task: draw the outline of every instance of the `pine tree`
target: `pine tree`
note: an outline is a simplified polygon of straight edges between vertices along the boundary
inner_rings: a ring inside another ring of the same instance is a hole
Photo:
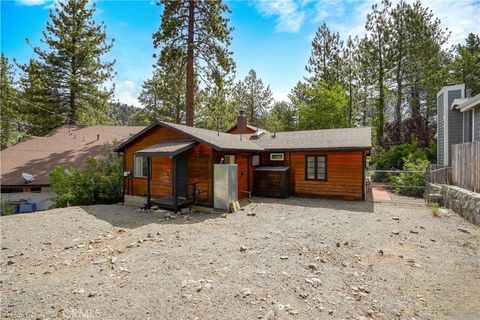
[[[185,87],[185,76],[184,78],[185,64],[179,59],[168,64],[157,64],[152,78],[147,80],[143,83],[142,90],[138,99],[144,107],[144,113],[149,121],[161,120],[180,124],[185,117],[185,95],[183,91]]]
[[[67,116],[64,112],[60,114],[56,98],[49,95],[49,88],[44,77],[42,75],[42,71],[39,64],[36,60],[32,59],[26,64],[20,67],[24,71],[19,81],[19,92],[21,107],[22,116],[31,126],[27,128],[28,135],[43,136],[47,134],[56,127],[65,122]]]
[[[344,64],[343,70],[344,76],[343,76],[348,93],[349,98],[348,107],[348,125],[353,127],[354,99],[355,99],[354,95],[356,84],[356,47],[356,43],[358,43],[358,38],[353,39],[349,36],[345,47],[342,53],[343,64]]]
[[[14,86],[14,71],[13,67],[9,62],[7,57],[2,52],[0,60],[0,142],[0,149],[6,148],[15,143],[22,136],[25,129],[25,125],[22,119],[19,108],[20,103],[18,99],[18,93]]]
[[[237,83],[235,90],[235,100],[239,107],[245,109],[248,123],[254,126],[260,126],[261,122],[260,119],[270,108],[273,101],[272,93],[269,85],[265,86],[261,78],[258,78],[256,72],[252,69],[244,79],[244,80]]]
[[[388,11],[391,5],[387,0],[382,0],[382,8],[378,8],[377,4],[373,4],[371,13],[367,15],[366,29],[370,32],[372,53],[375,59],[376,75],[376,79],[378,91],[375,131],[376,135],[376,142],[381,144],[383,140],[385,121],[385,74],[387,69],[386,62],[386,56],[390,43],[390,39],[388,17]]]
[[[233,29],[228,26],[229,19],[223,15],[230,12],[227,6],[220,0],[203,1],[185,0],[160,0],[159,4],[163,7],[160,29],[154,35],[154,46],[160,49],[160,63],[168,65],[179,60],[184,61],[186,66],[185,73],[185,81],[186,125],[193,126],[194,120],[195,96],[198,91],[197,85],[197,77],[203,80],[207,87],[213,85],[222,91],[227,77],[234,69],[232,53],[227,49],[231,42],[230,34]]]
[[[296,129],[296,120],[297,116],[296,111],[293,104],[285,101],[278,101],[280,102],[275,102],[272,109],[269,113],[265,114],[262,120],[262,128],[263,128],[271,132],[288,131],[292,131]]]
[[[312,42],[312,47],[311,56],[306,67],[307,71],[313,75],[311,81],[319,82],[323,81],[330,84],[341,82],[342,65],[341,56],[343,47],[343,43],[340,39],[340,35],[337,33],[332,33],[327,25],[324,22],[317,30],[314,38]]]
[[[459,44],[454,47],[455,54],[452,65],[453,80],[457,82],[465,83],[468,89],[470,89],[472,95],[480,94],[480,36],[475,34],[470,33],[466,39],[465,44]]]
[[[90,9],[87,0],[66,0],[55,3],[55,9],[50,11],[50,19],[47,23],[42,42],[45,44],[46,48],[34,47],[34,51],[38,56],[41,76],[46,85],[45,98],[57,104],[56,114],[63,114],[67,117],[70,124],[82,122],[91,124],[110,120],[109,111],[109,99],[113,93],[113,89],[108,90],[104,87],[107,81],[111,80],[113,76],[113,65],[115,61],[109,62],[102,61],[102,56],[112,48],[113,40],[108,43],[104,23],[96,24],[93,17],[96,8],[94,3]]]

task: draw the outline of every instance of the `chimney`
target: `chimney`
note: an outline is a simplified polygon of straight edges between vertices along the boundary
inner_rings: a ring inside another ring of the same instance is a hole
[[[244,114],[244,110],[242,109],[241,109],[238,116],[237,117],[237,129],[239,133],[246,133],[247,125],[247,119]]]

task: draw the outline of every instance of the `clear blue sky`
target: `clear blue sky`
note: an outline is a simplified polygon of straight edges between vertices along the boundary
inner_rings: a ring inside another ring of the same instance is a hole
[[[296,82],[302,79],[305,74],[304,67],[310,54],[310,44],[316,29],[325,21],[345,39],[349,35],[363,34],[366,14],[372,5],[372,1],[341,0],[325,0],[321,1],[309,0],[235,1],[229,0],[231,26],[235,28],[231,50],[234,52],[234,59],[237,65],[236,74],[237,79],[242,79],[252,67],[267,85],[269,84],[277,100],[285,99]],[[115,69],[116,97],[122,102],[138,105],[137,98],[142,82],[151,76],[153,60],[152,34],[159,26],[161,9],[155,5],[153,1],[118,1],[102,0],[97,2],[97,11],[95,19],[106,23],[108,37],[115,39],[115,45],[106,58],[116,59]],[[1,51],[10,59],[16,58],[18,62],[23,63],[34,57],[32,50],[25,42],[25,38],[29,38],[33,45],[39,45],[53,0],[25,0],[7,1],[1,0]],[[454,1],[444,0],[432,1],[424,1],[452,32],[450,43],[456,43],[463,40],[469,32],[480,33],[480,0],[466,0]]]

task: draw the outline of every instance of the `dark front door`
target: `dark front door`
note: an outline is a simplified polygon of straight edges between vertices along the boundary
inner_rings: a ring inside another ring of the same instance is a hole
[[[175,160],[175,176],[177,196],[187,198],[188,190],[188,174],[187,157],[185,153],[176,156],[174,162]]]

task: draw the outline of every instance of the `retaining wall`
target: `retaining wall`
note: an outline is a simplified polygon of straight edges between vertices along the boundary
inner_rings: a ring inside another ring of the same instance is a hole
[[[439,204],[454,211],[464,218],[472,223],[480,226],[480,193],[476,193],[459,187],[447,185],[431,185],[431,189],[442,195],[442,198]]]

